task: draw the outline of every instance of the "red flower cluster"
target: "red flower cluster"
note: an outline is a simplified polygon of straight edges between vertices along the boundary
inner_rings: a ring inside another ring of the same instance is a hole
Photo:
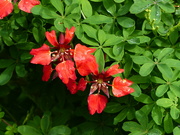
[[[0,0],[0,19],[2,19],[11,13],[13,9],[13,2],[12,4],[11,0]],[[31,9],[36,5],[39,5],[40,3],[40,1],[38,0],[20,0],[20,2],[18,4],[19,9],[25,12],[30,13],[31,13]]]
[[[61,33],[58,40],[57,40],[55,31],[47,32],[45,33],[46,37],[49,42],[54,47],[50,47],[44,43],[42,47],[35,49],[30,50],[30,54],[35,56],[31,59],[31,63],[36,64],[40,64],[44,66],[43,71],[43,75],[42,80],[47,81],[49,80],[52,72],[55,71],[53,78],[58,76],[67,87],[73,95],[79,90],[84,91],[88,83],[92,83],[89,94],[88,99],[88,106],[90,114],[101,113],[105,108],[108,101],[109,93],[109,86],[113,87],[112,88],[112,93],[115,97],[119,97],[127,95],[135,91],[134,89],[128,86],[132,85],[132,82],[126,79],[122,79],[119,77],[115,77],[110,85],[110,82],[115,74],[122,73],[125,69],[120,69],[118,64],[112,66],[107,70],[99,73],[98,69],[98,65],[95,58],[92,54],[96,49],[89,48],[83,45],[79,44],[75,45],[75,49],[71,49],[71,47],[69,44],[73,37],[75,30],[75,26],[70,29],[66,29],[65,34]],[[76,68],[81,76],[85,76],[89,75],[91,78],[91,80],[87,80],[82,77],[77,84],[77,79],[75,70]]]

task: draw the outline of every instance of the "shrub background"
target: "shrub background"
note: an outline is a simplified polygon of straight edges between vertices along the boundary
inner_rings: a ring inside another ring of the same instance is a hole
[[[31,14],[20,11],[15,4],[13,13],[0,21],[0,106],[1,110],[0,115],[1,120],[0,125],[0,134],[5,135],[56,135],[60,134],[69,135],[114,135],[118,134],[143,135],[150,135],[154,134],[159,135],[169,134],[180,135],[180,128],[179,130],[180,121],[179,117],[180,111],[179,99],[180,97],[180,44],[179,36],[180,26],[180,1],[170,0],[41,0],[41,4],[34,7]],[[118,63],[125,71],[121,76],[135,82],[132,86],[136,91],[130,95],[120,98],[110,97],[107,106],[102,114],[89,115],[86,101],[89,91],[88,87],[85,92],[79,92],[75,95],[71,95],[64,85],[58,78],[48,82],[41,82],[42,70],[42,66],[30,64],[29,62],[32,57],[29,53],[32,48],[38,48],[44,43],[48,43],[45,38],[45,31],[56,30],[57,32],[63,32],[72,26],[76,27],[75,36],[72,43],[74,45],[79,42],[86,46],[96,48],[95,55],[101,70],[105,66],[107,67],[114,63]]]

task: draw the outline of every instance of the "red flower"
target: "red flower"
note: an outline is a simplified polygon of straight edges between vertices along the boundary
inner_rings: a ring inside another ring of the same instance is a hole
[[[50,32],[45,32],[46,37],[49,42],[50,43],[54,46],[57,46],[55,47],[59,46],[59,44],[57,40],[55,31],[53,30]]]
[[[13,9],[13,5],[11,1],[12,0],[0,0],[0,19],[2,19],[11,13]]]
[[[97,89],[98,91],[99,94],[101,89],[109,98],[109,93],[108,86],[113,86],[110,84],[109,83],[112,78],[112,75],[119,74],[117,73],[121,73],[125,70],[123,69],[119,69],[119,65],[117,64],[112,66],[108,69],[108,70],[104,72],[104,71],[101,73],[95,74],[91,74],[92,78],[92,81],[89,81],[89,83],[94,83],[91,86],[90,90],[90,94],[94,93]]]
[[[106,97],[102,95],[98,94],[91,94],[93,95],[89,95],[87,102],[88,100],[88,108],[91,115],[92,115],[97,112],[97,113],[101,113],[104,109],[105,108],[108,101]]]
[[[69,81],[69,79],[76,80],[75,68],[74,67],[74,62],[70,60],[66,60],[68,61],[64,61],[58,64],[55,69],[56,69],[57,72],[59,77],[62,81],[63,83],[67,84]]]
[[[0,19],[2,19],[11,13],[13,9],[13,5],[11,1],[12,0],[0,0]],[[32,12],[30,11],[35,5],[39,5],[40,3],[40,1],[36,0],[21,0],[18,4],[19,9],[25,12],[30,13]]]
[[[48,65],[51,63],[51,56],[50,47],[48,45],[44,44],[43,45],[43,46],[39,48],[35,49],[32,49],[30,52],[31,55],[35,55],[34,56],[31,60],[31,63],[35,64]]]
[[[77,85],[77,82],[75,80],[69,79],[69,81],[66,85],[68,89],[71,93],[71,94],[75,94],[78,90],[84,91],[86,87],[87,81],[84,80],[84,78],[81,78],[78,83]]]
[[[57,72],[57,73],[54,74],[58,74],[59,78],[61,79],[63,83],[68,84],[70,79],[72,80],[76,80],[75,68],[74,67],[74,62],[72,61],[74,52],[68,44],[73,37],[75,29],[75,27],[73,27],[69,30],[70,29],[66,29],[65,37],[63,33],[61,33],[59,37],[59,43],[57,40],[55,31],[53,29],[51,32],[47,32],[45,33],[47,40],[51,43],[53,47],[50,48],[50,47],[45,44],[41,47],[37,49],[32,49],[30,53],[31,55],[35,55],[34,56],[31,61],[31,63],[36,64],[46,65],[50,65],[50,63],[53,63],[53,66]],[[53,69],[48,66],[44,66],[43,71],[44,74],[43,75],[42,80],[44,81],[48,81],[50,77],[51,73]],[[52,51],[52,52],[50,51],[51,49]]]
[[[74,58],[76,65],[78,71],[80,75],[85,76],[91,74],[89,73],[97,74],[98,72],[98,64],[96,62],[95,56],[91,55],[91,53],[93,53],[96,49],[89,48],[80,44],[77,44],[74,51]]]
[[[31,9],[35,6],[40,4],[40,1],[38,0],[21,0],[18,4],[19,9],[25,12],[30,13],[31,13]]]
[[[134,83],[129,80],[125,79],[121,79],[120,77],[116,77],[115,79],[114,77],[113,83],[112,94],[113,92],[114,96],[119,97],[121,97],[129,94],[135,91],[134,90],[134,89],[130,87],[128,87]]]
[[[53,70],[51,66],[52,65],[45,65],[43,68],[43,73],[42,80],[44,81],[48,81],[50,78],[51,74]]]

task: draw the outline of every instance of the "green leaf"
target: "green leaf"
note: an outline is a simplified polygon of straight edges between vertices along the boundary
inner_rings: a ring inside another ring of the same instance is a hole
[[[93,40],[93,39],[88,37],[87,35],[83,35],[83,38],[82,36],[80,40],[82,41],[82,42],[91,46],[97,46],[98,48],[99,45],[97,41]]]
[[[123,36],[125,39],[129,39],[127,38],[134,32],[135,28],[135,26],[133,27],[127,28],[123,28]]]
[[[149,78],[147,77],[143,77],[139,75],[133,75],[133,76],[129,78],[129,79],[135,83],[141,83],[139,84],[144,83],[148,83],[149,82]]]
[[[115,56],[122,57],[123,57],[124,53],[124,44],[126,43],[119,43],[121,44],[115,45],[113,47],[113,53]],[[122,56],[120,56],[120,55],[121,55]]]
[[[147,116],[143,111],[139,110],[135,112],[135,114],[136,118],[142,127],[144,127],[144,129],[146,129],[148,124],[148,117]]]
[[[152,82],[162,84],[167,82],[162,79],[156,76],[152,76],[150,79]]]
[[[34,6],[31,10],[32,13],[36,15],[40,15],[42,18],[47,19],[53,19],[59,17],[58,13],[57,15],[56,13],[57,12],[55,12],[49,8],[48,7],[44,7],[41,5],[36,5],[38,6]]]
[[[139,97],[140,96],[142,92],[141,93],[141,88],[136,84],[132,84],[131,87],[136,91],[130,94],[135,97]]]
[[[64,6],[61,0],[50,0],[52,5],[61,13],[62,16],[64,13]]]
[[[5,69],[0,75],[0,85],[4,85],[9,82],[9,81],[11,78],[12,77],[15,66],[15,64],[14,64],[10,66]]]
[[[82,24],[82,27],[85,33],[90,37],[96,40],[97,42],[97,30],[91,26],[86,24]]]
[[[108,12],[114,16],[115,16],[116,12],[116,5],[113,0],[103,0],[103,4],[105,8]]]
[[[120,104],[121,103],[112,102],[108,102],[105,109],[104,108],[104,112],[111,113],[117,113],[118,112],[124,108],[125,107]]]
[[[92,7],[89,1],[87,0],[81,0],[82,7],[82,11],[86,17],[88,17],[92,16]]]
[[[173,129],[173,123],[172,119],[169,114],[170,113],[167,113],[164,119],[164,128],[165,132],[169,134],[170,133],[172,133]]]
[[[141,76],[146,76],[150,74],[154,68],[155,64],[152,62],[150,63],[146,63],[141,66],[139,73]]]
[[[99,66],[99,70],[100,74],[104,69],[105,63],[104,57],[104,54],[102,50],[103,49],[99,49],[97,50],[96,50],[95,54],[96,60]]]
[[[135,26],[135,21],[132,19],[128,17],[118,17],[117,20],[118,24],[125,28],[129,28]]]
[[[139,65],[151,62],[153,62],[151,59],[145,56],[131,56],[134,63],[139,64]]]
[[[108,36],[107,34],[107,39],[103,45],[104,46],[110,46],[118,44],[122,42],[123,41],[123,37],[117,36],[110,34]]]
[[[147,135],[162,135],[163,134],[162,131],[157,128],[152,128],[154,129],[149,130]]]
[[[44,27],[40,26],[38,27],[33,27],[32,31],[33,33],[34,39],[35,39],[37,43],[42,44],[44,40],[45,36],[45,31],[46,31]]]
[[[161,1],[163,2],[158,2],[157,5],[167,13],[171,13],[175,12],[175,8],[173,4],[165,2]]]
[[[117,3],[121,3],[125,1],[126,0],[113,0]]]
[[[4,68],[8,67],[14,63],[16,62],[12,59],[0,59],[0,68]]]
[[[174,94],[180,98],[180,87],[174,84],[170,84],[170,89]]]
[[[172,31],[171,32],[169,36],[169,38],[172,44],[175,44],[177,41],[179,37],[178,30],[179,29],[175,29]],[[169,18],[166,20],[169,21]],[[170,15],[171,15],[171,14],[170,13]]]
[[[172,14],[168,13],[163,13],[162,16],[162,20],[166,25],[171,26],[175,23],[174,19]],[[173,35],[176,37],[178,36]],[[175,34],[175,33],[174,32],[174,34]],[[177,34],[177,33],[176,32],[176,34]]]
[[[121,59],[123,58],[115,57],[112,51],[112,48],[103,48],[103,51],[111,58],[117,61],[123,60]]]
[[[136,100],[145,104],[149,104],[154,102],[151,98],[151,97],[147,95],[142,93],[139,97],[134,97],[135,99]]]
[[[160,10],[159,6],[155,5],[151,7],[153,8],[150,9],[150,21],[157,24],[160,22],[161,18],[161,8]]]
[[[129,0],[125,0],[127,1],[123,0],[124,1],[125,1],[123,5],[119,7],[117,14],[119,16],[125,15],[125,14],[129,13],[129,10],[131,6],[133,3],[133,1]],[[113,0],[116,2],[117,0]],[[121,0],[119,0],[119,1],[123,1]]]
[[[137,38],[139,38],[141,44],[144,43],[150,42],[151,38],[147,36],[137,36]]]
[[[106,39],[106,33],[102,30],[98,30],[98,40],[101,46],[105,41]]]
[[[27,50],[29,51],[30,50],[34,48],[36,44],[32,42],[27,42],[23,43],[17,43],[16,46],[18,49]]]
[[[115,118],[114,116],[114,120],[113,124],[115,125],[124,120],[126,117],[128,110],[128,108],[123,109]]]
[[[114,22],[112,21],[114,20],[110,17],[108,17],[104,15],[95,15],[91,16],[82,21],[83,23],[96,24],[110,23]]]
[[[178,119],[180,114],[180,110],[175,106],[171,106],[170,109],[170,114],[173,119]]]
[[[143,132],[142,126],[137,123],[133,121],[128,121],[130,122],[124,122],[122,127],[123,129],[123,130],[127,131],[134,132],[138,131]]]
[[[44,134],[47,134],[48,131],[50,126],[50,117],[51,113],[49,112],[45,112],[41,119],[40,123],[41,129]]]
[[[175,127],[173,130],[173,135],[179,135],[180,133],[180,128],[179,127]]]
[[[61,32],[64,32],[65,30],[64,24],[64,20],[60,17],[59,17],[55,19],[54,24],[55,28]]]
[[[54,127],[50,130],[48,135],[70,135],[71,133],[71,129],[69,127],[62,125],[58,126],[56,126]]]
[[[158,61],[162,60],[162,59],[168,55],[171,55],[169,54],[173,53],[174,49],[172,48],[165,48],[163,49],[162,49],[157,58],[158,58]]]
[[[126,62],[123,68],[124,68],[124,74],[125,78],[128,78],[131,73],[133,67],[133,63],[131,57],[129,55],[125,55],[125,57],[124,57]]]
[[[166,64],[157,64],[157,66],[160,72],[164,75],[169,78],[172,78],[173,76],[173,72],[171,68]]]
[[[151,115],[153,119],[157,125],[161,125],[162,123],[163,118],[164,114],[163,116],[164,110],[163,108],[156,105],[155,105],[152,110]]]
[[[160,97],[164,95],[167,91],[169,88],[170,87],[166,84],[162,85],[159,85],[156,90],[156,96]]]
[[[26,77],[24,76],[28,73],[27,72],[25,68],[25,65],[23,64],[17,64],[15,69],[16,73],[19,77]]]
[[[35,128],[31,126],[25,125],[20,126],[18,128],[18,132],[22,134],[20,135],[42,135],[42,133],[38,130]]]
[[[132,37],[130,38],[126,41],[130,44],[140,44],[140,39],[137,37]]]
[[[0,119],[4,117],[5,113],[4,112],[0,112]]]
[[[161,98],[157,100],[156,103],[158,106],[161,106],[165,108],[169,108],[170,107],[174,104],[172,100],[167,98]]]
[[[151,6],[152,4],[153,6],[153,0],[136,0],[132,6],[131,5],[130,12],[133,14],[137,14],[145,10]]]

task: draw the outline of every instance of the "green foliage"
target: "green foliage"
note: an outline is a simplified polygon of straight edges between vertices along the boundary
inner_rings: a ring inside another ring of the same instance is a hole
[[[19,10],[16,2],[14,5],[14,11],[8,16],[0,20],[0,119],[0,134],[4,135],[120,135],[162,135],[169,134],[180,135],[180,122],[179,118],[180,114],[180,24],[180,2],[172,0],[48,0],[41,0],[41,4],[33,7],[30,14],[24,12]],[[92,116],[88,113],[86,98],[88,95],[89,91],[81,92],[80,90],[76,95],[71,95],[64,84],[60,80],[56,79],[46,82],[41,82],[42,72],[42,67],[37,65],[29,64],[32,57],[29,53],[31,49],[38,48],[45,44],[49,44],[45,36],[46,31],[56,30],[57,36],[67,28],[71,28],[73,25],[76,29],[74,38],[71,44],[73,48],[78,43],[97,49],[94,54],[98,63],[100,72],[115,63],[125,70],[121,75],[117,75],[132,81],[135,92],[130,95],[120,98],[112,97],[108,99],[108,103],[102,114],[96,114]]]

